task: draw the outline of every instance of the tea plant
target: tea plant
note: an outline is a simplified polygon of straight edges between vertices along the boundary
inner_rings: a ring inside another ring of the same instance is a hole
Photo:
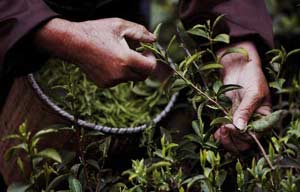
[[[51,177],[58,174],[59,170],[53,167],[63,162],[60,154],[56,150],[52,148],[48,148],[40,150],[38,148],[40,142],[46,134],[57,133],[57,129],[47,129],[39,131],[33,135],[30,131],[27,131],[26,122],[19,126],[19,133],[10,135],[4,138],[4,140],[14,140],[18,143],[7,150],[4,157],[7,161],[8,160],[12,159],[15,155],[20,154],[25,154],[22,156],[18,155],[16,162],[23,176],[25,183],[18,183],[11,185],[8,189],[8,191],[41,191],[41,183],[38,182],[42,179],[46,191],[50,191],[51,187],[56,183],[53,179],[51,182]],[[29,163],[29,167],[25,166],[26,163]]]
[[[191,177],[192,173],[183,176],[186,180],[180,191],[188,191],[193,187],[199,190],[206,191],[215,191],[222,190],[223,183],[226,178],[230,168],[226,168],[226,163],[230,164],[235,161],[232,156],[227,157],[226,154],[221,158],[218,152],[217,144],[212,137],[212,133],[216,130],[216,125],[232,123],[232,115],[230,111],[230,103],[223,93],[242,88],[237,85],[222,85],[215,72],[223,66],[219,63],[222,57],[229,53],[238,53],[243,55],[247,58],[247,52],[241,48],[233,49],[228,49],[221,57],[217,57],[214,51],[214,44],[218,42],[229,43],[229,37],[225,34],[214,35],[212,31],[222,17],[220,17],[213,23],[208,22],[204,25],[197,25],[186,32],[207,39],[208,43],[205,44],[208,48],[191,52],[182,40],[184,35],[179,31],[177,35],[172,38],[166,49],[164,49],[156,43],[152,44],[142,44],[141,50],[150,50],[155,54],[159,61],[173,68],[174,74],[167,84],[166,89],[171,92],[184,89],[188,89],[188,98],[197,114],[197,120],[193,121],[192,127],[196,134],[187,135],[185,141],[177,158],[191,161],[193,166],[197,167],[201,174]],[[298,190],[299,184],[292,184],[299,182],[298,170],[299,161],[296,166],[289,163],[287,167],[282,167],[279,158],[284,159],[287,154],[289,160],[291,159],[290,155],[293,154],[296,161],[299,160],[299,141],[294,141],[287,145],[287,138],[292,138],[283,128],[282,135],[289,135],[284,137],[280,137],[274,132],[269,144],[268,155],[263,146],[253,133],[256,132],[263,132],[279,124],[288,111],[278,110],[265,117],[253,117],[245,130],[240,130],[242,133],[249,134],[255,141],[262,153],[263,158],[259,157],[254,158],[250,167],[243,171],[243,166],[247,165],[247,159],[243,158],[236,163],[237,179],[237,189],[240,191],[254,191],[258,190],[267,191],[293,191]],[[290,56],[299,52],[299,50],[294,50],[288,53],[287,52],[274,49],[267,54],[275,54],[270,63],[269,72],[273,77],[275,81],[270,83],[271,87],[281,90],[280,94],[287,94],[286,90],[282,92],[284,80],[284,73],[282,66]],[[186,53],[186,58],[178,64],[172,62],[169,56],[168,49],[176,39],[179,43]],[[293,97],[291,104],[295,106],[300,96]],[[276,146],[285,146],[282,148],[278,148],[275,152],[273,147],[277,141]],[[290,110],[293,119],[300,118]],[[210,123],[209,127],[204,125],[203,118]],[[172,164],[171,168],[181,169],[176,164]],[[208,116],[203,117],[203,110],[206,110]],[[152,179],[148,179],[148,185],[151,186]],[[200,158],[200,167],[197,162]],[[293,84],[297,86],[295,79]],[[156,191],[165,191],[161,190],[156,188]],[[274,70],[274,65],[278,66]],[[289,97],[293,92],[289,92]],[[291,125],[295,126],[293,121]],[[210,166],[207,167],[207,161]]]
[[[159,43],[149,44],[142,44],[140,50],[149,50],[154,53],[158,61],[170,67],[174,73],[165,83],[153,85],[153,89],[159,89],[159,93],[164,91],[170,95],[180,91],[185,92],[189,106],[195,111],[195,117],[191,124],[191,133],[184,136],[181,141],[173,141],[171,132],[165,128],[155,129],[151,124],[141,138],[140,145],[145,151],[141,158],[132,160],[132,167],[126,170],[122,174],[106,164],[112,137],[107,135],[86,130],[76,125],[68,129],[75,134],[79,150],[75,152],[69,151],[73,155],[70,162],[65,163],[63,156],[59,162],[45,157],[41,162],[38,169],[42,171],[46,164],[51,171],[50,177],[38,180],[34,179],[36,174],[32,171],[29,183],[23,191],[51,191],[67,189],[71,191],[83,191],[140,192],[155,191],[159,192],[172,191],[184,192],[203,191],[207,192],[228,191],[270,191],[295,192],[300,190],[300,116],[299,109],[300,97],[299,92],[300,72],[295,70],[294,74],[287,74],[286,67],[289,58],[296,55],[300,50],[286,52],[284,48],[271,50],[266,56],[271,58],[269,63],[264,66],[270,78],[270,86],[274,94],[275,111],[270,115],[264,117],[254,114],[246,128],[242,130],[237,129],[243,134],[249,134],[255,142],[258,149],[254,148],[246,153],[234,154],[224,151],[213,137],[213,133],[220,125],[232,123],[231,101],[225,96],[226,92],[243,88],[238,85],[223,85],[219,76],[219,70],[223,68],[219,61],[227,54],[233,53],[242,54],[247,60],[248,54],[243,48],[228,49],[219,58],[215,52],[215,46],[220,43],[227,44],[231,41],[227,34],[215,34],[214,30],[222,18],[222,15],[213,22],[208,21],[203,25],[197,25],[186,32],[179,28],[176,34],[164,48]],[[77,69],[68,70],[69,65],[64,64],[56,69],[63,70],[64,77],[52,80],[57,82],[62,81],[64,86],[53,87],[60,90],[70,111],[77,118],[87,113],[90,119],[97,118],[100,113],[93,113],[93,106],[90,101],[96,102],[98,88],[91,86]],[[166,97],[143,94],[148,91],[143,85],[137,88],[126,85],[132,91],[147,97],[154,98],[153,107],[157,106]],[[190,35],[206,39],[199,49],[191,48],[186,42]],[[186,54],[180,61],[173,62],[170,48],[175,46]],[[106,90],[104,96],[111,95],[113,89],[118,96],[129,90],[121,86],[110,90]],[[273,130],[263,136],[259,142],[254,133],[264,133],[273,128]],[[89,98],[84,100],[76,99],[77,95],[87,94]],[[116,107],[117,97],[112,97],[112,105]],[[75,86],[78,82],[81,85],[87,84],[79,89]],[[32,135],[28,132],[23,131],[22,135]],[[61,181],[54,185],[46,183],[52,183],[57,180]],[[31,145],[32,139],[24,140]],[[159,26],[154,34],[159,35]],[[127,123],[128,119],[124,119],[121,123]],[[287,75],[291,76],[291,80],[287,79]],[[16,138],[14,134],[8,138]],[[17,144],[11,148],[19,148]],[[50,80],[49,85],[55,85]],[[60,103],[61,107],[66,103]],[[114,119],[119,117],[110,116]]]

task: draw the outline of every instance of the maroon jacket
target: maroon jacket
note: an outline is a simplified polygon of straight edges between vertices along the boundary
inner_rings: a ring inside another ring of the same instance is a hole
[[[44,23],[48,20],[59,15],[45,4],[43,0],[0,0],[0,86],[1,90],[0,95],[0,109],[1,107],[1,95],[4,102],[4,95],[8,91],[12,77],[21,74],[25,74],[33,70],[35,66],[42,62],[41,54],[35,48],[31,41],[31,36],[36,28]],[[272,25],[270,17],[267,12],[266,7],[263,0],[181,0],[179,9],[180,17],[187,26],[191,26],[204,20],[213,18],[221,14],[225,14],[225,22],[222,29],[225,30],[232,36],[234,41],[249,38],[257,42],[260,47],[273,47],[273,42]],[[126,1],[110,0],[113,2],[123,3],[128,1]],[[116,9],[125,9],[123,5]],[[132,1],[128,5],[133,6]],[[111,7],[117,8],[115,5]],[[127,10],[124,12],[131,12]]]

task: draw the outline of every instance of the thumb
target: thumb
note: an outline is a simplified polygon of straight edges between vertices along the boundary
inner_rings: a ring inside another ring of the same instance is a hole
[[[248,91],[242,99],[242,100],[236,111],[234,112],[233,119],[233,123],[236,127],[240,129],[244,129],[247,125],[247,123],[255,110],[257,109],[260,104],[262,99],[259,94],[255,94],[251,92]]]

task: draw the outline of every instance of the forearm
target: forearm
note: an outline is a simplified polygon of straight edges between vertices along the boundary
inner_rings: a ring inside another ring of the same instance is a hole
[[[68,60],[70,57],[70,51],[78,47],[74,46],[75,40],[74,41],[75,34],[76,32],[74,23],[71,22],[63,19],[58,18],[54,18],[38,29],[34,35],[33,42],[34,40],[34,45],[43,51],[50,55]],[[75,43],[79,44],[81,43],[77,42]]]

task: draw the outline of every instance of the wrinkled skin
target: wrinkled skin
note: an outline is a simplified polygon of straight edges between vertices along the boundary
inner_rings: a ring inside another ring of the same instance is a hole
[[[101,19],[92,21],[78,22],[72,22],[65,20],[56,18],[51,20],[38,31],[35,36],[35,41],[37,46],[45,50],[50,54],[66,60],[76,64],[83,69],[91,80],[101,87],[110,87],[122,82],[143,80],[156,69],[156,61],[154,57],[148,54],[141,54],[129,48],[125,38],[135,41],[148,43],[156,41],[156,37],[145,28],[144,26],[121,19],[117,18]]]
[[[222,74],[223,84],[237,84],[242,86],[244,88],[228,92],[227,95],[232,101],[233,125],[223,125],[214,134],[215,139],[222,143],[225,149],[235,153],[247,150],[251,147],[252,139],[249,135],[240,133],[235,127],[242,129],[246,127],[248,121],[254,112],[264,115],[267,115],[271,113],[271,105],[268,84],[262,70],[260,58],[254,44],[250,42],[241,42],[228,47],[240,47],[246,49],[249,55],[249,60],[240,54],[233,53],[225,56],[221,62],[224,67]],[[221,55],[227,47],[219,51],[218,55]]]

